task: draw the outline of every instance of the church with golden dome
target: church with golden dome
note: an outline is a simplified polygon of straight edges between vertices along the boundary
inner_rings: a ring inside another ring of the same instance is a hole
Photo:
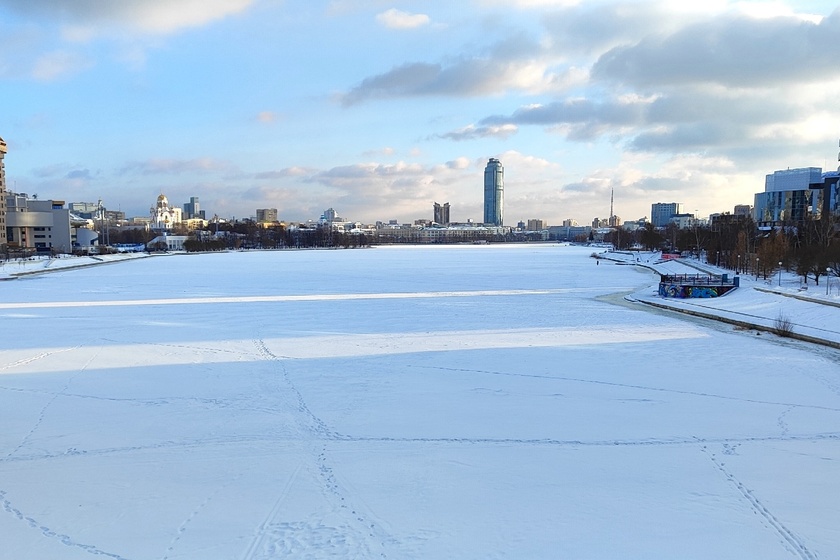
[[[155,205],[150,210],[150,228],[154,230],[167,231],[172,230],[174,226],[182,221],[182,212],[181,208],[170,206],[168,199],[164,194],[160,194],[157,198]]]

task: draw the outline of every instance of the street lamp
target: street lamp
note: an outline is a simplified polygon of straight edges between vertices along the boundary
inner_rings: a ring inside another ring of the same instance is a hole
[[[780,286],[781,284],[782,262],[780,261],[778,262],[779,268],[779,274],[778,285]]]
[[[740,254],[737,255],[737,256],[735,273],[738,274],[740,266]]]
[[[718,266],[719,268],[720,262],[720,251],[717,251],[716,262],[716,266]]]
[[[830,270],[832,270],[828,267],[826,267],[826,294],[828,297],[830,290],[829,288],[830,284]]]
[[[756,257],[756,265],[755,269],[756,277],[756,281],[758,281],[759,277],[759,257]]]

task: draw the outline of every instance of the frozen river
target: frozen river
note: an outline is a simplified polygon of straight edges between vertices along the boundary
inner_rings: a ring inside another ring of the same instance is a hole
[[[840,558],[840,370],[837,351],[615,304],[612,294],[634,291],[658,281],[651,272],[591,260],[591,249],[544,245],[503,246],[383,247],[365,250],[263,252],[164,256],[2,281],[0,364],[0,537],[3,558],[224,559],[319,558],[464,559],[760,558],[764,560]]]

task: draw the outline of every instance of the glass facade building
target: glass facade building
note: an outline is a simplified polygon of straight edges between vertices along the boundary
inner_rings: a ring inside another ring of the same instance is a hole
[[[503,226],[504,173],[504,169],[499,159],[491,158],[488,162],[484,174],[484,223],[497,226]]]
[[[822,183],[822,169],[815,167],[810,167],[806,168],[799,168],[776,171],[772,174],[767,174],[765,182],[765,193],[770,192],[789,191],[808,190],[811,183]]]
[[[753,216],[758,225],[765,226],[792,224],[821,217],[824,206],[824,196],[833,197],[836,186],[822,187],[827,174],[823,174],[821,168],[810,167],[776,171],[766,176],[764,193],[755,193],[754,199]],[[810,185],[820,185],[816,189]]]

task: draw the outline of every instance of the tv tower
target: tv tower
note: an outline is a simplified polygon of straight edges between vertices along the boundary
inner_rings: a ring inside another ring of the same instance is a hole
[[[608,222],[610,227],[616,227],[620,226],[620,219],[614,213],[614,188],[611,188],[610,207],[609,219]]]

